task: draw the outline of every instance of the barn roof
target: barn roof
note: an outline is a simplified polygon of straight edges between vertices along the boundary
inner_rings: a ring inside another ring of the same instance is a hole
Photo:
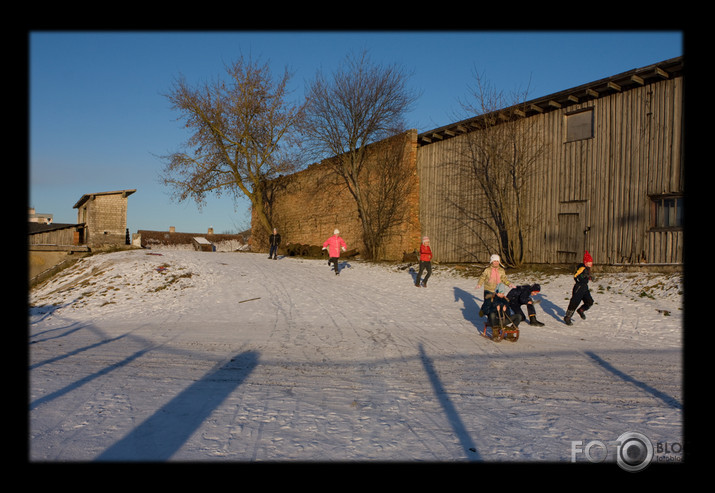
[[[640,86],[659,80],[665,80],[682,74],[683,68],[683,57],[681,56],[609,77],[519,104],[503,110],[505,114],[515,112],[521,116],[529,116],[564,108],[576,104]],[[475,129],[484,115],[480,115],[418,134],[417,140],[419,145],[426,145],[463,134]]]

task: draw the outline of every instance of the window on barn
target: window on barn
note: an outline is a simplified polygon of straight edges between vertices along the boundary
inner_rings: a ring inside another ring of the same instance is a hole
[[[656,230],[679,229],[683,228],[684,197],[679,195],[660,195],[651,197],[651,229]]]
[[[566,142],[570,142],[593,138],[594,134],[594,120],[593,109],[589,107],[589,109],[572,113],[566,115]]]

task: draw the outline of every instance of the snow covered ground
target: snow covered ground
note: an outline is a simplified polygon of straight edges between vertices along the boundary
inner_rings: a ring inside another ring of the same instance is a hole
[[[567,462],[618,462],[625,437],[643,436],[652,450],[647,462],[678,462],[683,458],[682,280],[680,275],[599,274],[597,262],[591,287],[596,302],[584,321],[577,317],[570,328],[562,320],[573,283],[570,274],[511,275],[520,284],[538,282],[543,286],[537,311],[544,328],[522,324],[519,342],[493,342],[479,335],[482,294],[475,281],[446,266],[437,266],[427,289],[413,287],[413,272],[401,265],[380,265],[343,260],[341,275],[336,277],[325,261],[295,258],[267,259],[265,254],[168,250],[136,250],[90,256],[31,292],[29,320],[29,459],[34,462],[95,461],[200,461]]]

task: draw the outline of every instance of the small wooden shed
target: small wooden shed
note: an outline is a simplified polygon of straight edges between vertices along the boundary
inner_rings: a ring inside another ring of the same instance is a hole
[[[203,237],[195,237],[191,239],[196,251],[200,251],[211,252],[215,251],[214,246],[210,241]]]

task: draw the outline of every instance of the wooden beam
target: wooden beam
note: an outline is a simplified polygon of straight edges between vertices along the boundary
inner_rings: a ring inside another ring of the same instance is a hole
[[[656,67],[655,70],[656,75],[657,75],[665,79],[669,78],[669,73],[664,70],[658,67]]]

